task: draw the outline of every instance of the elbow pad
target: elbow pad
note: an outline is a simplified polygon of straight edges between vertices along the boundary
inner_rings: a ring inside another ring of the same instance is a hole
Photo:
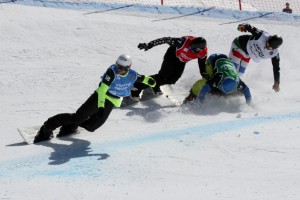
[[[105,98],[107,90],[108,92],[109,86],[104,83],[101,83],[99,88],[96,91],[98,95],[98,108],[104,108],[105,102]]]
[[[145,77],[142,83],[143,83],[150,86],[151,87],[155,87],[156,86],[156,82],[152,77],[146,76]]]

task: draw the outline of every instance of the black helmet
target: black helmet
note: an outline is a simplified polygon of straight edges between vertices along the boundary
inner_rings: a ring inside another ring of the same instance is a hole
[[[272,49],[276,49],[280,47],[282,45],[283,41],[282,37],[278,35],[273,35],[269,37],[268,41],[267,41],[269,45]]]
[[[205,39],[201,37],[197,37],[199,38],[195,38],[190,44],[190,48],[192,52],[193,51],[195,53],[200,51],[206,47],[207,45],[207,43]]]

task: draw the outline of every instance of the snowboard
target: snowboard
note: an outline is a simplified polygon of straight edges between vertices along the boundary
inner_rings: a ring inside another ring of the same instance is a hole
[[[34,144],[33,142],[35,137],[41,126],[31,126],[33,127],[29,127],[17,128],[17,129],[19,133],[27,144]],[[80,133],[80,132],[86,130],[83,128],[79,127],[76,132],[77,133],[72,134],[72,135]],[[54,131],[53,132],[55,138],[58,133],[59,133],[59,128]],[[67,137],[66,135],[65,137]]]
[[[123,99],[121,106],[121,108],[136,104],[137,103],[151,100],[155,99],[159,99],[162,97],[166,98],[167,99],[172,102],[175,106],[181,106],[183,101],[179,101],[175,98],[172,96],[173,90],[171,86],[169,85],[164,85],[160,87],[162,92],[163,93],[157,94],[155,94],[152,88],[146,88],[142,93],[139,101],[135,101],[127,97]]]
[[[140,102],[150,100],[157,97],[163,95],[161,94],[155,94],[152,88],[145,88],[147,89],[143,90],[141,95],[139,101],[135,101],[128,97],[124,97],[121,104],[121,108],[129,106]]]

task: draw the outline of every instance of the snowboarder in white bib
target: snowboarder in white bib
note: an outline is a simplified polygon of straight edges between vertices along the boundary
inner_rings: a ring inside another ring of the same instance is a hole
[[[124,54],[119,56],[115,64],[109,67],[103,76],[98,88],[95,91],[75,113],[62,113],[49,118],[40,129],[35,138],[34,143],[53,138],[53,132],[56,128],[61,127],[59,132],[58,137],[68,135],[76,132],[78,126],[82,127],[91,132],[92,132],[103,125],[109,116],[114,106],[115,107],[120,107],[123,97],[131,96],[131,88],[135,82],[141,82],[150,86],[151,87],[155,87],[156,83],[154,79],[148,76],[138,74],[137,72],[131,69],[132,61],[130,56]]]
[[[272,35],[262,30],[260,30],[255,27],[249,24],[245,23],[243,24],[239,24],[237,29],[242,32],[250,32],[252,35],[246,34],[248,35],[242,35],[234,39],[230,50],[229,57],[235,65],[240,77],[244,74],[247,67],[251,59],[255,62],[259,62],[265,59],[271,59],[273,67],[274,80],[273,89],[278,93],[280,89],[279,85],[280,83],[280,60],[278,48],[282,45],[283,41],[282,37],[278,35]]]
[[[207,58],[205,65],[205,69],[207,73],[207,78],[203,78],[195,82],[193,86],[190,91],[190,94],[185,98],[184,103],[193,102],[198,98],[199,102],[204,102],[205,98],[208,93],[216,95],[225,96],[235,93],[240,92],[245,95],[246,103],[250,104],[252,99],[251,95],[250,90],[246,84],[240,79],[233,63],[229,60],[227,56],[223,54],[212,54]]]

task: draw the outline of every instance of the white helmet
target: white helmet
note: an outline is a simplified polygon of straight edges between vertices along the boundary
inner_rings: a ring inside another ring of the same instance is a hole
[[[124,67],[130,67],[132,65],[132,61],[130,56],[126,54],[123,54],[119,56],[116,62],[116,64]]]

